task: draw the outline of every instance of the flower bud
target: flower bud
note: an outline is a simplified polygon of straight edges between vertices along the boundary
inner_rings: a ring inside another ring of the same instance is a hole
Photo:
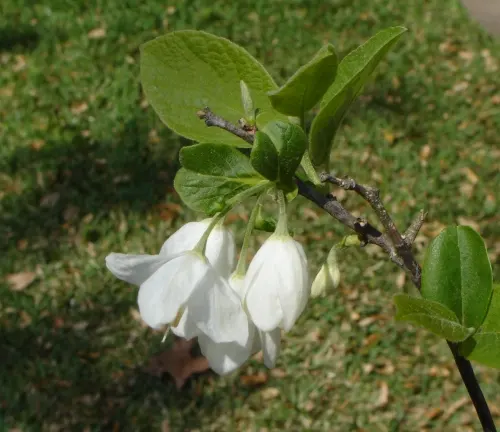
[[[335,245],[329,252],[327,259],[314,279],[311,289],[311,297],[317,297],[325,295],[328,292],[338,287],[340,279],[340,273],[337,258],[337,246]]]

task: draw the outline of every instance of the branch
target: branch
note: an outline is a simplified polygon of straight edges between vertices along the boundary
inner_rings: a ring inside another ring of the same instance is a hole
[[[424,221],[425,214],[422,210],[402,236],[384,206],[378,189],[359,184],[352,178],[341,179],[323,172],[321,178],[346,190],[353,190],[368,202],[380,220],[386,232],[382,233],[365,220],[356,217],[347,210],[332,195],[326,196],[317,191],[314,187],[296,178],[299,194],[317,205],[343,224],[357,233],[363,242],[374,244],[382,248],[397,265],[410,273],[414,285],[420,290],[421,284],[421,269],[413,254],[411,247]],[[487,403],[485,399],[470,362],[459,354],[457,344],[447,341],[460,374],[475,408],[484,432],[496,432],[496,428]],[[205,120],[206,126],[215,126],[223,129],[241,138],[251,145],[254,140],[254,135],[230,123],[214,114],[208,107],[197,113],[200,118]]]
[[[411,243],[407,242],[405,238],[401,235],[391,217],[385,208],[380,197],[380,191],[376,188],[357,183],[354,179],[349,177],[342,179],[331,175],[327,173],[323,173],[319,175],[323,182],[329,182],[346,190],[353,190],[365,200],[369,203],[379,219],[392,243],[397,255],[403,260],[405,267],[410,274],[413,282],[419,289],[421,282],[421,269],[414,256],[411,249]]]
[[[222,118],[213,113],[207,106],[204,109],[197,112],[197,116],[205,121],[205,124],[209,127],[215,126],[225,130],[237,136],[245,141],[250,144],[252,144],[254,140],[254,135],[250,132],[236,126]]]
[[[424,210],[420,210],[420,211],[416,218],[412,222],[403,235],[403,238],[410,247],[414,242],[422,226],[424,221],[427,214]]]

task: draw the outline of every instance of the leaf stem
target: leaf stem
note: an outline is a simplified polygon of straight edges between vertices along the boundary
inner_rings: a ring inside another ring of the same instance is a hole
[[[279,208],[279,216],[277,224],[275,231],[275,234],[279,236],[284,236],[289,237],[287,218],[286,205],[286,198],[284,193],[281,189],[277,189],[277,200]]]
[[[235,272],[235,274],[242,277],[246,274],[247,266],[247,257],[250,240],[261,205],[262,195],[260,195],[255,205],[252,210],[250,217],[247,224],[238,262]]]
[[[308,178],[315,186],[319,186],[323,184],[320,177],[316,171],[311,161],[308,150],[306,150],[302,158],[301,162],[301,166],[304,170]]]

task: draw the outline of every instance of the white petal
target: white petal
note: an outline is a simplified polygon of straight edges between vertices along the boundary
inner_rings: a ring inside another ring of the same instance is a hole
[[[241,275],[234,273],[230,276],[229,280],[229,284],[230,286],[237,295],[242,299],[244,298],[245,284],[245,277]]]
[[[174,233],[166,240],[161,249],[159,254],[163,256],[173,256],[186,251],[193,249],[201,238],[203,234],[209,226],[210,220],[209,219],[199,222],[191,222],[187,223]]]
[[[252,353],[253,337],[253,330],[252,332],[252,337],[250,337],[245,345],[241,345],[235,342],[223,343],[215,343],[206,334],[201,334],[198,339],[202,354],[206,357],[212,369],[221,376],[232,372],[246,362]]]
[[[163,257],[156,255],[135,255],[116,253],[112,253],[105,258],[107,268],[118,278],[135,285],[140,285],[164,264],[167,260]]]
[[[269,368],[273,368],[275,365],[280,352],[281,336],[281,330],[278,328],[270,332],[265,332],[259,331],[259,337],[261,344],[264,357],[264,364]]]
[[[282,327],[285,331],[289,331],[293,326],[298,318],[304,310],[310,295],[309,279],[306,259],[302,246],[297,242],[291,238],[287,241],[283,241],[279,255],[282,259],[276,264],[281,275],[279,288],[277,292],[283,313]]]
[[[263,331],[270,331],[279,326],[283,318],[283,313],[277,293],[277,289],[281,283],[280,278],[281,278],[280,269],[276,267],[276,249],[272,243],[268,240],[262,246],[254,257],[250,264],[245,280],[245,304],[251,319],[258,328]]]
[[[208,336],[215,342],[221,343],[226,342],[236,342],[242,345],[246,345],[249,337],[248,324],[248,317],[243,309],[241,302],[238,296],[231,288],[228,282],[224,279],[212,268],[211,269],[190,298],[187,304],[199,329]]]
[[[205,254],[210,262],[223,277],[228,277],[235,267],[236,259],[236,246],[233,235],[227,228],[217,225],[212,231],[207,242]],[[201,238],[203,234],[209,226],[211,219],[206,219],[199,222],[190,222],[184,225],[169,237],[163,245],[160,251],[160,255],[165,256],[172,256],[193,249]]]
[[[236,246],[234,238],[231,232],[223,226],[217,225],[212,231],[208,239],[205,253],[209,261],[223,277],[228,278],[234,269],[236,264]]]
[[[171,331],[177,336],[189,340],[199,335],[201,333],[196,325],[196,323],[192,320],[192,316],[190,315],[189,308],[186,308],[177,326],[172,326]]]
[[[245,281],[245,303],[252,320],[261,331],[270,331],[280,326],[288,332],[306,306],[310,291],[308,279],[307,263],[302,246],[289,237],[271,236],[261,247],[250,264]]]
[[[190,296],[211,268],[202,258],[197,256],[195,253],[188,252],[177,256],[168,261],[140,286],[138,298],[139,309],[142,318],[151,327],[156,328],[174,321],[180,308],[183,307]]]

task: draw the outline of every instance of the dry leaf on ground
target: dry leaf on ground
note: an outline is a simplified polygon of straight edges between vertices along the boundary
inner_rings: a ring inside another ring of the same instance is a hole
[[[267,382],[268,378],[267,374],[261,371],[256,374],[250,375],[242,375],[240,378],[241,383],[246,386],[256,386],[261,385]]]
[[[279,396],[280,392],[278,388],[273,387],[269,387],[269,388],[264,389],[261,391],[261,395],[264,401],[265,400],[270,400],[275,398]]]
[[[19,272],[21,273],[11,274],[7,275],[6,279],[10,287],[14,291],[19,291],[23,290],[31,284],[35,280],[36,276],[36,272]]]
[[[91,39],[101,39],[105,37],[106,35],[106,29],[104,28],[95,28],[88,33],[88,38]]]
[[[204,372],[209,369],[209,365],[207,359],[203,357],[194,357],[191,352],[195,339],[187,341],[183,339],[177,339],[170,349],[152,357],[145,368],[146,372],[159,377],[164,373],[168,373],[174,380],[177,389],[181,389],[189,377],[194,374]]]
[[[378,408],[382,408],[386,406],[388,404],[389,400],[389,389],[388,385],[385,381],[381,381],[379,385],[380,386],[380,390],[378,399],[375,405]]]

